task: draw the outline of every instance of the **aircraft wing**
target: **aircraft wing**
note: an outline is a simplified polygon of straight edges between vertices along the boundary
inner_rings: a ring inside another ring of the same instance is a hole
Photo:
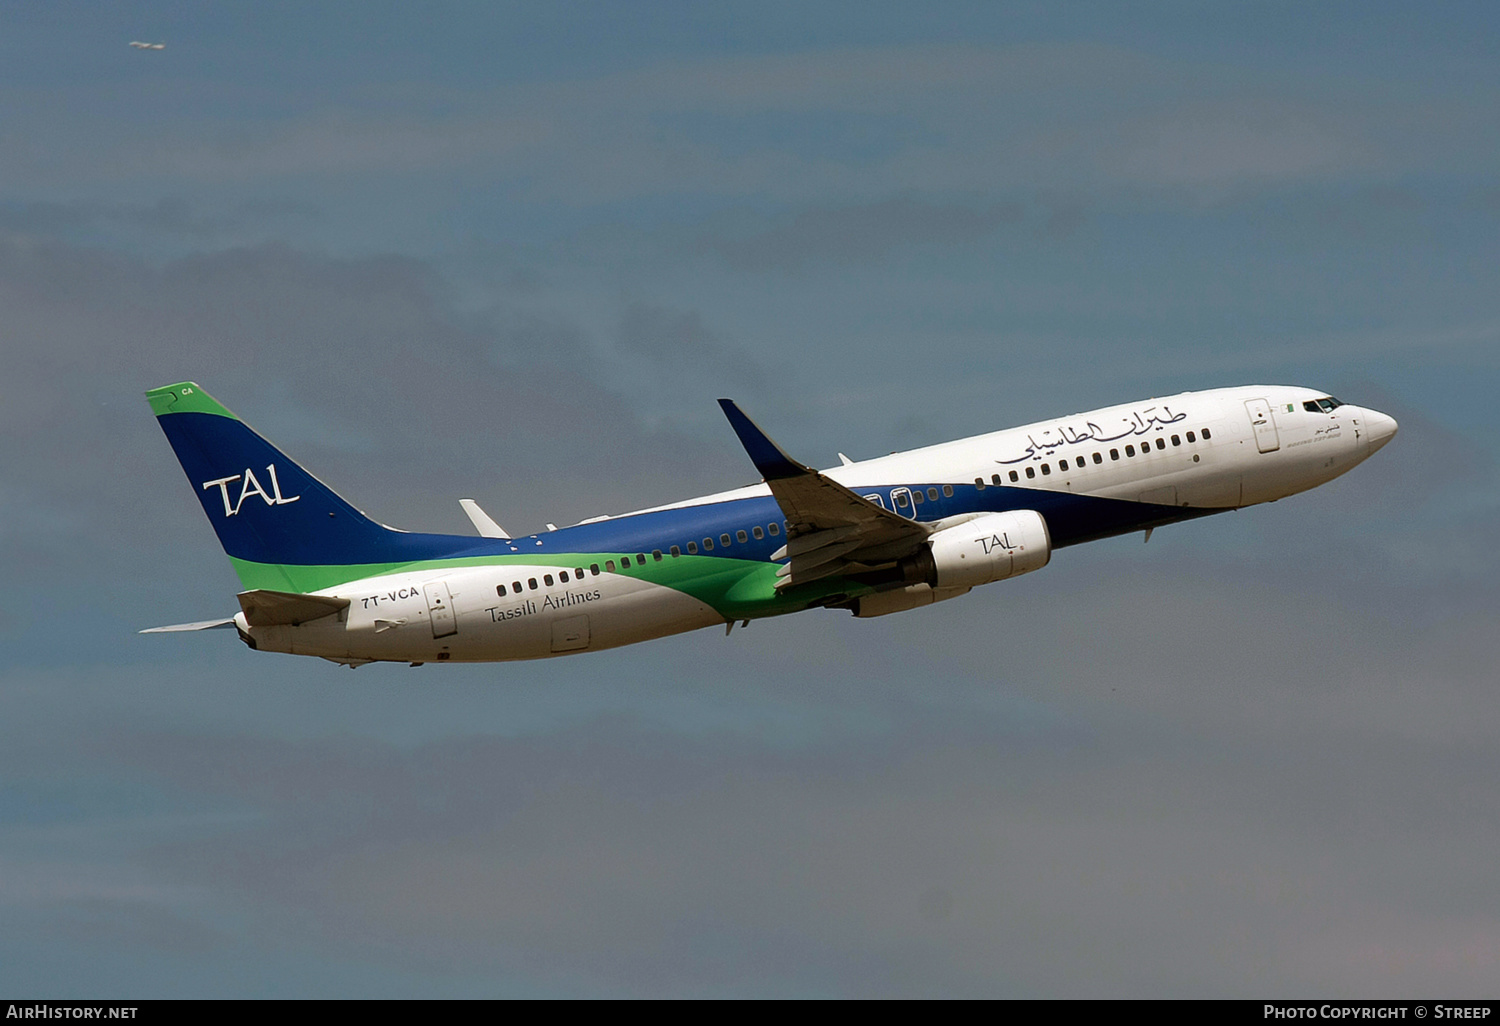
[[[930,534],[928,526],[889,511],[865,499],[830,478],[790,457],[729,399],[719,399],[720,405],[751,459],[764,478],[787,520],[787,543],[772,559],[791,558],[779,571],[778,589],[838,574],[877,569],[913,552]]]

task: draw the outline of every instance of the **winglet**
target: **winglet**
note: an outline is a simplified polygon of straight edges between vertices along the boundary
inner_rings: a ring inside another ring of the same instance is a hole
[[[796,477],[816,472],[792,458],[764,433],[730,398],[720,398],[718,402],[753,463],[767,481]]]

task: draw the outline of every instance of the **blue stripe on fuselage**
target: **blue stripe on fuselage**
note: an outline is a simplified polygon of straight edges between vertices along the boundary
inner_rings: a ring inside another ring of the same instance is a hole
[[[721,534],[778,524],[784,531],[783,513],[771,496],[760,496],[630,515],[512,540],[503,551],[546,553],[639,552],[668,551],[673,544],[684,550],[690,541],[701,545],[706,536],[714,541],[713,556],[764,561],[787,541],[784,534],[722,545]],[[965,513],[1035,510],[1046,519],[1054,549],[1165,523],[1204,516],[1221,510],[1170,506],[1044,490],[993,486],[980,490],[971,485],[952,485],[955,495],[943,496],[941,485],[913,484],[854,488],[859,495],[880,494],[888,507],[894,505],[889,495],[896,489],[937,489],[939,498],[922,503],[920,521],[932,521]]]

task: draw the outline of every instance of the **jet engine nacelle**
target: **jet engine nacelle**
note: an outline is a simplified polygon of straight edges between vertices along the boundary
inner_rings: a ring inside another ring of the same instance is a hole
[[[1042,568],[1049,562],[1051,549],[1049,532],[1042,516],[1034,510],[1020,510],[983,515],[935,532],[923,550],[901,565],[905,576],[910,583],[925,583],[935,590],[966,589],[1016,576]]]

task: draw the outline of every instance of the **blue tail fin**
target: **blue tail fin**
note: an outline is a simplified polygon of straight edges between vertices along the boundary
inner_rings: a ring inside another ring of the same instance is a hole
[[[184,382],[146,392],[155,414],[221,542],[246,587],[304,592],[315,590],[414,561],[452,555],[473,540],[450,536],[406,533],[373,522],[264,439],[194,383]]]

